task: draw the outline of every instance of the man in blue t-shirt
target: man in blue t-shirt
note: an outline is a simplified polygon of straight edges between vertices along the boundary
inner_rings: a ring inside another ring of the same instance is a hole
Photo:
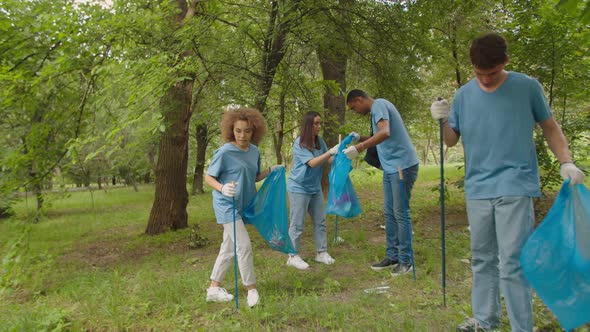
[[[531,289],[524,277],[519,259],[521,250],[534,227],[534,214],[532,198],[540,196],[538,167],[533,134],[534,127],[538,122],[550,148],[561,164],[561,174],[564,179],[571,179],[571,184],[583,182],[584,175],[573,163],[568,150],[567,142],[547,103],[541,86],[538,81],[526,75],[504,70],[508,63],[507,44],[503,37],[495,33],[489,33],[474,40],[469,51],[476,76],[456,92],[451,109],[445,100],[434,102],[431,107],[431,114],[435,120],[442,120],[445,144],[453,147],[462,137],[465,159],[465,187],[466,205],[471,234],[472,270],[473,275],[472,298],[473,318],[469,318],[457,327],[457,331],[483,331],[499,328],[501,319],[500,288],[503,293],[512,331],[533,331],[532,296]]]
[[[392,103],[384,99],[373,99],[365,92],[361,90],[351,90],[347,96],[347,104],[349,108],[362,115],[371,114],[371,124],[374,135],[370,137],[359,137],[360,143],[350,146],[343,151],[349,159],[353,159],[362,151],[368,148],[376,146],[381,167],[383,171],[384,213],[387,246],[386,251],[386,256],[383,260],[372,265],[371,268],[378,271],[391,268],[391,275],[396,276],[412,272],[410,233],[411,229],[411,220],[409,212],[405,213],[404,198],[408,208],[412,189],[417,177],[419,161],[416,152],[400,114]],[[403,175],[403,181],[400,178],[399,169]],[[403,191],[399,182],[403,182]]]

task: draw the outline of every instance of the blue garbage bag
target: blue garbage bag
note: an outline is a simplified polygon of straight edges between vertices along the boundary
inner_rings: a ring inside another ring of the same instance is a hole
[[[524,274],[541,299],[554,314],[564,329],[569,330],[581,326],[590,320],[590,192],[581,184],[570,186],[568,180],[563,185],[553,205],[545,218],[524,245],[520,258]]]
[[[352,169],[351,162],[342,151],[351,143],[354,136],[350,135],[342,140],[339,146],[338,151],[334,158],[329,175],[329,181],[330,185],[326,210],[326,214],[331,214],[349,218],[357,216],[363,211],[351,181],[349,177],[349,173]]]
[[[244,223],[254,225],[257,230],[266,241],[272,249],[286,253],[296,253],[288,233],[288,221],[287,212],[285,167],[281,167],[274,170],[269,174],[261,187],[253,199],[243,212]]]

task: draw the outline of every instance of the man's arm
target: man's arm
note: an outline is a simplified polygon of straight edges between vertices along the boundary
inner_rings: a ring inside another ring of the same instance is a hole
[[[574,165],[570,155],[566,139],[561,129],[553,117],[551,117],[539,123],[543,131],[543,134],[552,152],[561,164],[560,170],[560,174],[564,180],[569,179],[571,185],[583,183],[585,176],[583,172]]]
[[[449,147],[455,146],[458,142],[459,140],[460,134],[453,129],[448,123],[448,120],[447,120],[443,122],[443,137],[445,144]]]
[[[378,131],[372,136],[365,139],[361,138],[361,143],[356,144],[355,147],[359,153],[366,149],[377,145],[385,140],[390,136],[389,121],[382,119],[377,123]]]
[[[547,119],[539,123],[539,124],[542,129],[544,137],[548,144],[550,149],[561,164],[569,162],[572,162],[569,151],[567,141],[560,127],[553,116]]]

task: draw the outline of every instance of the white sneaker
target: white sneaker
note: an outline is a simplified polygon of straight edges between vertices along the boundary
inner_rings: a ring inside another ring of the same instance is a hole
[[[292,266],[300,270],[305,270],[309,268],[309,264],[304,261],[299,255],[294,255],[296,256],[289,256],[287,263],[288,266]]]
[[[247,302],[249,307],[252,307],[258,304],[259,300],[259,294],[256,289],[250,289],[252,290],[248,290],[247,298]]]
[[[333,264],[336,261],[326,252],[321,252],[316,255],[315,260],[317,262],[329,265]]]
[[[209,302],[225,302],[230,301],[234,298],[232,294],[229,294],[226,290],[226,289],[219,287],[209,287],[207,290],[207,294],[206,301]]]

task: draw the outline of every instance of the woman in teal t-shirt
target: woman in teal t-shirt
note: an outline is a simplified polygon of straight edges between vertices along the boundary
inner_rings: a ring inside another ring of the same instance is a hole
[[[321,118],[318,112],[308,112],[302,121],[301,134],[295,141],[293,145],[293,165],[287,183],[287,188],[290,205],[290,220],[289,235],[293,243],[294,249],[298,252],[300,248],[300,240],[306,215],[308,212],[314,224],[314,238],[317,251],[315,261],[326,264],[333,264],[335,260],[327,252],[325,212],[324,202],[321,185],[321,181],[323,165],[338,151],[338,144],[328,151],[325,141],[319,135],[321,127]],[[301,270],[306,270],[310,266],[297,254],[290,254],[286,264]]]
[[[210,278],[211,282],[207,292],[207,301],[221,302],[233,300],[233,296],[220,286],[226,272],[231,265],[234,257],[234,202],[235,204],[235,232],[237,240],[237,259],[243,283],[248,290],[247,303],[251,307],[257,304],[259,300],[259,295],[256,289],[256,279],[253,266],[253,256],[251,242],[242,219],[242,211],[254,197],[256,193],[255,183],[267,177],[271,170],[282,165],[275,165],[263,171],[260,170],[260,152],[256,145],[261,141],[265,131],[265,123],[263,117],[258,110],[242,108],[234,111],[229,111],[224,114],[220,127],[222,136],[226,143],[216,151],[207,171],[205,182],[213,189],[213,206],[218,224],[224,225],[223,241]]]

